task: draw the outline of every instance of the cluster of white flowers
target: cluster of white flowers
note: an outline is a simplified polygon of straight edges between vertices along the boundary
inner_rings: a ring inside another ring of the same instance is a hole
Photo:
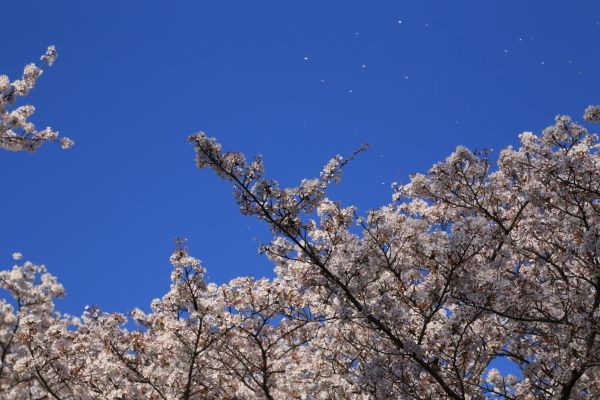
[[[584,120],[588,122],[591,122],[600,123],[600,106],[589,106],[585,111],[584,116]]]
[[[51,66],[56,59],[58,55],[55,46],[49,46],[46,52],[40,59],[46,63],[50,66]]]
[[[49,127],[41,131],[37,131],[32,123],[27,121],[36,109],[30,105],[25,105],[8,112],[8,107],[14,106],[18,97],[27,95],[35,86],[36,81],[42,73],[42,69],[33,64],[28,64],[24,70],[22,79],[11,82],[6,75],[0,75],[0,147],[12,151],[26,150],[32,152],[36,151],[44,141],[52,141],[59,142],[64,149],[70,148],[75,142],[67,138],[59,138],[58,133]],[[56,49],[52,45],[41,59],[51,66],[57,56]]]

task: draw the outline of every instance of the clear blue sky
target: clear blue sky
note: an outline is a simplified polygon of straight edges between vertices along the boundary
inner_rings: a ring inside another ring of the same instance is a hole
[[[586,106],[600,103],[600,2],[594,1],[137,1],[38,1],[10,1],[3,4],[3,50],[0,59],[0,73],[18,79],[26,63],[37,61],[48,45],[55,45],[60,53],[56,64],[46,69],[32,93],[20,103],[31,103],[38,109],[31,119],[40,128],[50,126],[76,142],[70,151],[47,143],[36,154],[4,152],[0,154],[2,194],[0,252],[3,268],[12,268],[12,252],[21,252],[26,260],[44,264],[67,288],[68,295],[57,308],[78,316],[86,305],[100,305],[103,310],[125,312],[135,307],[147,309],[150,302],[168,291],[173,237],[188,237],[190,253],[203,261],[212,282],[223,283],[237,276],[272,276],[272,265],[257,253],[256,237],[267,242],[272,236],[260,223],[238,213],[229,186],[210,171],[198,171],[186,136],[200,130],[218,138],[227,149],[263,155],[268,175],[288,187],[316,176],[326,162],[336,154],[348,155],[364,141],[373,146],[347,167],[342,183],[331,190],[328,197],[366,210],[390,203],[392,181],[407,181],[408,173],[424,171],[450,154],[457,145],[498,150],[516,141],[522,131],[541,132],[559,114],[567,114],[579,121]]]

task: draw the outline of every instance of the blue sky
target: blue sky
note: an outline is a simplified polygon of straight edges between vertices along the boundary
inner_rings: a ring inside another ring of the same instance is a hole
[[[257,252],[258,242],[272,239],[267,227],[238,213],[229,186],[211,172],[195,169],[193,149],[186,143],[187,135],[201,130],[219,139],[225,149],[263,155],[268,175],[288,187],[318,175],[323,165],[335,154],[348,156],[364,141],[373,146],[345,168],[343,183],[331,189],[329,197],[365,211],[391,202],[391,181],[406,181],[410,172],[426,172],[431,165],[447,157],[457,145],[498,150],[518,143],[517,136],[524,131],[541,132],[559,114],[567,114],[580,121],[587,105],[600,103],[600,2],[596,1],[176,1],[39,1],[3,3],[3,51],[0,57],[0,73],[17,80],[26,64],[37,61],[48,45],[56,45],[60,57],[52,67],[47,67],[37,86],[20,104],[30,103],[38,109],[31,119],[40,129],[50,126],[76,142],[70,151],[47,143],[36,154],[4,152],[0,153],[1,184],[4,189],[0,236],[0,259],[6,269],[13,267],[12,252],[22,252],[25,260],[44,264],[65,286],[69,296],[58,303],[58,309],[78,316],[86,305],[100,305],[103,310],[125,312],[135,307],[147,309],[150,302],[168,291],[173,237],[187,237],[191,254],[202,260],[212,282],[223,283],[238,276],[272,277],[272,265]]]

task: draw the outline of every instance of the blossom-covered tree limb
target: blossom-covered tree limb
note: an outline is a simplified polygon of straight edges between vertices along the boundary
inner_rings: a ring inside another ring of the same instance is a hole
[[[70,148],[74,143],[66,137],[59,137],[57,132],[48,127],[43,130],[37,130],[33,124],[26,119],[34,113],[35,109],[32,105],[23,105],[9,112],[8,107],[14,106],[19,96],[25,97],[35,86],[36,81],[44,70],[40,68],[46,64],[52,65],[58,55],[54,46],[50,46],[41,59],[43,63],[38,67],[33,63],[26,66],[23,73],[22,79],[11,82],[6,75],[0,75],[0,147],[12,151],[26,150],[32,152],[36,151],[44,141],[50,141],[59,142],[64,149]]]

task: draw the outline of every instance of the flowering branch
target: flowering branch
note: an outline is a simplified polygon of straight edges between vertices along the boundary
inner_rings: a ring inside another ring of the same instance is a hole
[[[26,66],[21,80],[10,81],[6,75],[0,75],[0,147],[12,151],[26,150],[30,152],[36,151],[44,141],[59,142],[64,149],[69,148],[75,143],[66,137],[59,137],[57,132],[48,127],[44,130],[38,131],[32,123],[26,120],[34,113],[35,109],[32,105],[21,106],[9,112],[6,107],[14,106],[18,96],[26,96],[35,85],[36,81],[43,72],[41,68],[44,64],[52,65],[58,55],[54,46],[50,46],[41,59],[43,63],[38,67],[33,63]],[[19,129],[23,132],[18,133]]]

